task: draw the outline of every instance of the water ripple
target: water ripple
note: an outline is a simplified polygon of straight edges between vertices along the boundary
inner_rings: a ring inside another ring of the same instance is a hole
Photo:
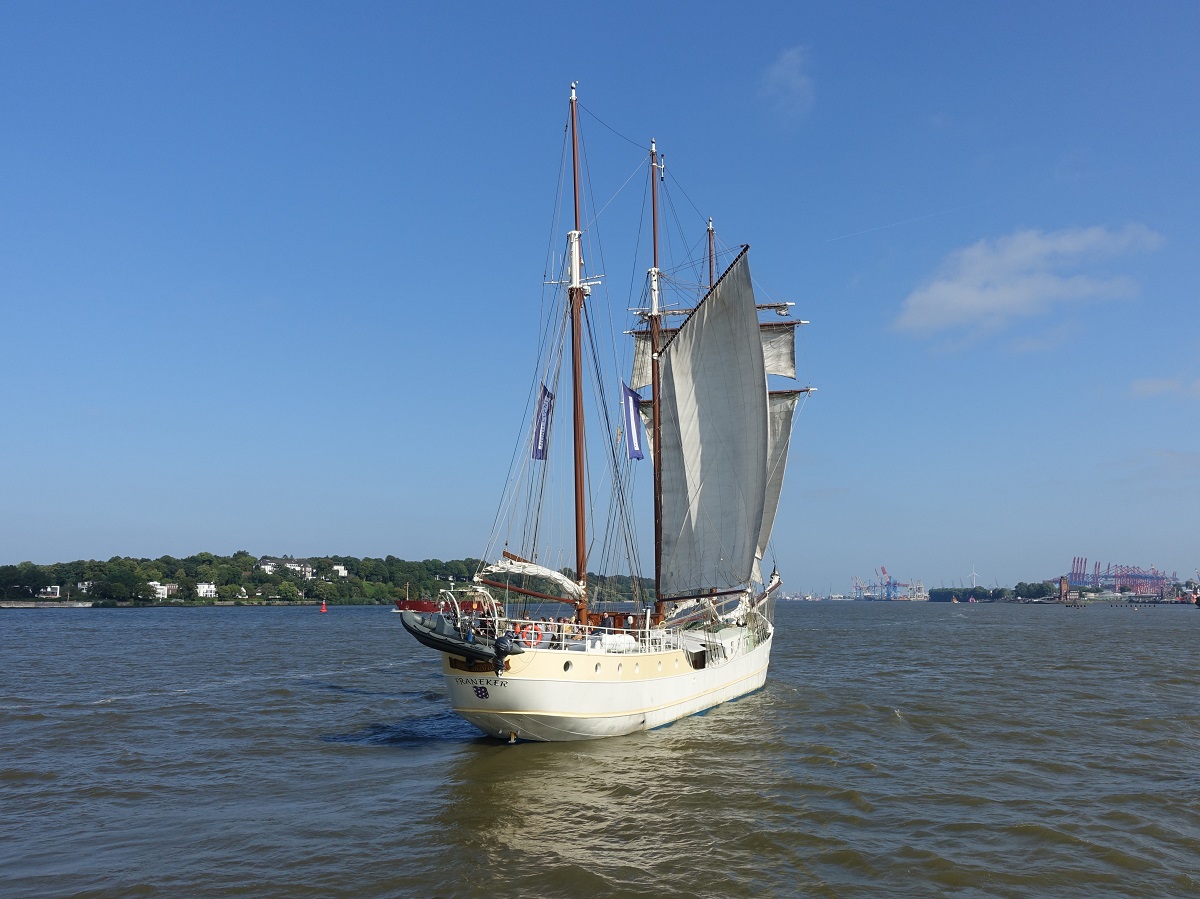
[[[0,894],[17,895],[259,897],[577,895],[912,897],[1148,897],[1196,895],[1200,850],[1200,797],[1191,756],[1200,732],[1199,616],[1187,609],[1132,616],[1125,610],[866,604],[783,604],[770,680],[757,694],[654,732],[594,743],[508,746],[484,737],[449,711],[441,677],[431,658],[380,608],[340,609],[332,616],[285,608],[6,617],[0,640],[5,666],[0,687],[0,787],[8,824],[0,849]]]

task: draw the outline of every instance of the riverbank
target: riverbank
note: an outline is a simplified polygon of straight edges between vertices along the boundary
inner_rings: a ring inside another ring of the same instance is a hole
[[[181,609],[196,608],[249,606],[278,606],[287,607],[318,606],[322,604],[319,600],[246,600],[176,603],[167,602],[157,603],[133,603],[125,602],[109,603],[105,601],[25,601],[1,600],[0,609],[66,609],[89,608]],[[357,602],[329,602],[328,606],[347,606],[368,605],[381,606],[390,604],[367,599]]]
[[[91,608],[94,604],[90,601],[85,602],[69,601],[7,601],[0,601],[0,608],[19,609],[64,608]]]

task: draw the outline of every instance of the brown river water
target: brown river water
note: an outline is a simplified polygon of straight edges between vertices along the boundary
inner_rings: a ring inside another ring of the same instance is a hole
[[[481,736],[449,711],[433,653],[416,644],[383,607],[230,608],[0,611],[0,896],[366,897],[371,896],[977,896],[1200,896],[1200,613],[1189,607],[1130,608],[880,603],[780,603],[772,669],[763,691],[653,732],[591,743],[505,745]]]

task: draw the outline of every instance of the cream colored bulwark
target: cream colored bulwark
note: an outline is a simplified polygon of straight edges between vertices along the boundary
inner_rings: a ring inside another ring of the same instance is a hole
[[[444,657],[443,668],[455,711],[482,730],[496,736],[538,740],[583,739],[623,734],[656,727],[704,710],[757,689],[764,683],[773,639],[769,637],[751,651],[717,666],[693,670],[682,650],[629,654],[569,652],[558,650],[529,650],[510,659],[512,668],[499,677],[489,673],[468,673],[452,669]]]
[[[507,657],[509,667],[501,677],[535,680],[618,683],[631,681],[660,679],[691,670],[684,651],[676,649],[655,653],[592,653],[545,649],[527,649],[524,653]],[[451,668],[449,656],[443,655],[443,672],[448,678],[464,676],[465,672]]]

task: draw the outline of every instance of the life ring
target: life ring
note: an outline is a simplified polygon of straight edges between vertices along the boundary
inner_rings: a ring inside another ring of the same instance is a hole
[[[521,629],[519,632],[520,639],[530,647],[536,646],[540,644],[544,635],[542,630],[538,624],[530,624]]]

